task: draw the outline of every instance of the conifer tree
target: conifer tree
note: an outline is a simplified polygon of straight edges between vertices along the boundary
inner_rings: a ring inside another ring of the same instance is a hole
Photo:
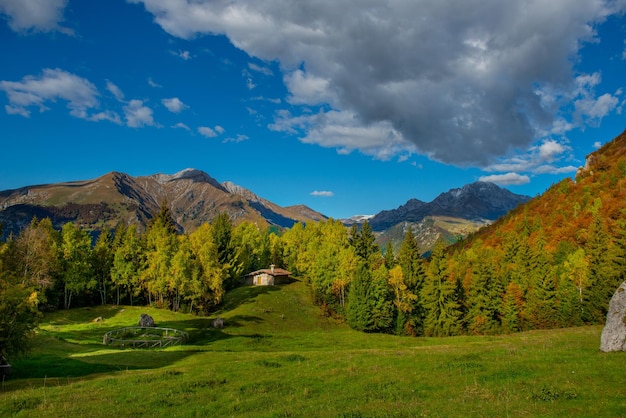
[[[472,279],[467,297],[468,314],[467,312],[468,328],[469,332],[473,334],[483,334],[496,333],[500,331],[500,323],[502,311],[502,295],[504,292],[504,287],[495,270],[496,261],[493,252],[487,251],[482,251],[477,257],[473,266]]]
[[[396,330],[403,329],[407,334],[417,336],[424,335],[424,327],[425,309],[422,302],[421,293],[425,280],[426,275],[424,267],[424,262],[420,254],[417,242],[411,228],[408,228],[400,247],[398,259],[398,263],[402,270],[403,278],[409,292],[410,292],[418,297],[412,302],[413,308],[397,320]]]
[[[455,284],[448,279],[447,266],[447,259],[443,251],[444,247],[442,242],[438,241],[434,247],[428,267],[426,277],[426,281],[420,295],[424,306],[426,310],[426,315],[424,321],[424,332],[426,336],[441,336],[458,335],[461,330],[461,314],[459,302],[456,297],[457,296]]]

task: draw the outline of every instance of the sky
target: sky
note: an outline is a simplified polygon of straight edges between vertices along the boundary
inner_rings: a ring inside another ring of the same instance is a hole
[[[477,181],[490,181],[519,194],[537,196],[584,165],[586,156],[626,129],[624,116],[626,73],[626,0],[321,0],[309,1],[273,0],[0,0],[0,190],[57,182],[93,179],[115,170],[132,175],[172,174],[187,168],[201,169],[217,180],[233,182],[281,206],[304,204],[334,219],[398,208],[412,197],[428,202],[444,191]]]

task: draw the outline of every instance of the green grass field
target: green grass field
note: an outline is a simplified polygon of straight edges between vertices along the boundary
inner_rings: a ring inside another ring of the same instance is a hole
[[[43,318],[33,350],[28,357],[13,361],[13,374],[0,388],[0,416],[47,417],[140,417],[247,417],[300,417],[515,416],[626,416],[626,353],[602,353],[598,350],[601,326],[521,333],[507,336],[434,338],[416,338],[360,333],[320,315],[319,309],[311,304],[307,287],[299,281],[276,287],[243,287],[228,293],[222,310],[209,318],[148,308],[108,306],[57,312]],[[159,326],[176,328],[190,333],[189,344],[162,350],[137,350],[103,347],[103,333],[118,328],[135,325],[141,313],[151,314]],[[227,326],[222,330],[209,329],[211,318],[224,317]]]

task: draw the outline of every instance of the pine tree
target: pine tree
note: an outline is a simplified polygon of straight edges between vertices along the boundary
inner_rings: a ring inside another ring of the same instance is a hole
[[[426,336],[441,336],[458,335],[462,329],[461,322],[461,314],[459,302],[456,297],[457,296],[455,284],[448,279],[447,270],[447,259],[443,251],[444,247],[442,242],[438,241],[433,250],[429,264],[426,277],[426,281],[420,295],[424,306],[426,310],[426,316],[424,322],[424,332]]]
[[[482,251],[478,256],[475,263],[472,275],[473,278],[467,296],[468,316],[468,328],[470,333],[475,334],[486,334],[499,332],[501,327],[500,321],[502,313],[502,295],[504,291],[503,283],[499,279],[495,270],[495,255],[488,251]]]
[[[398,263],[396,259],[396,258],[393,245],[392,240],[389,240],[386,245],[384,256],[385,264],[386,268],[390,270],[394,268]]]
[[[406,333],[410,335],[419,336],[424,335],[424,321],[426,313],[422,302],[421,293],[424,286],[426,275],[424,267],[424,262],[420,254],[417,242],[410,227],[408,228],[399,250],[398,263],[402,270],[403,278],[409,292],[417,296],[416,300],[412,301],[413,309],[403,315],[404,318],[398,318],[396,329],[401,328]]]

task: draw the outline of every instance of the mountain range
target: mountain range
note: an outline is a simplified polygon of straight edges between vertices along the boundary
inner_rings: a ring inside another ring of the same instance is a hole
[[[168,205],[179,231],[192,231],[204,222],[209,222],[219,213],[227,213],[235,224],[245,220],[264,226],[290,227],[297,222],[323,221],[325,216],[303,205],[282,207],[258,196],[246,189],[230,182],[220,183],[201,170],[186,169],[172,175],[162,174],[134,177],[120,172],[112,172],[91,180],[33,186],[0,192],[0,221],[4,226],[4,234],[18,231],[31,221],[34,215],[40,218],[49,217],[56,228],[71,220],[82,227],[91,229],[114,228],[118,223],[135,224],[144,227],[154,214],[158,212],[163,202]]]
[[[304,205],[282,207],[259,196],[247,189],[228,181],[220,183],[205,172],[194,169],[186,169],[172,175],[162,174],[133,177],[124,173],[112,172],[91,180],[31,186],[0,192],[0,218],[4,235],[18,232],[35,216],[41,219],[49,217],[57,228],[70,221],[88,229],[113,228],[120,223],[137,224],[142,229],[165,202],[168,206],[180,232],[189,232],[223,212],[227,213],[235,224],[245,220],[266,227],[289,228],[297,222],[325,221],[326,216]],[[408,227],[412,228],[423,251],[427,251],[441,237],[451,243],[485,225],[489,224],[521,203],[526,202],[530,197],[514,194],[491,183],[477,182],[441,194],[429,204],[413,198],[397,209],[383,211],[373,216],[359,216],[343,221],[346,225],[368,220],[381,246],[391,239],[395,246],[400,243]]]

